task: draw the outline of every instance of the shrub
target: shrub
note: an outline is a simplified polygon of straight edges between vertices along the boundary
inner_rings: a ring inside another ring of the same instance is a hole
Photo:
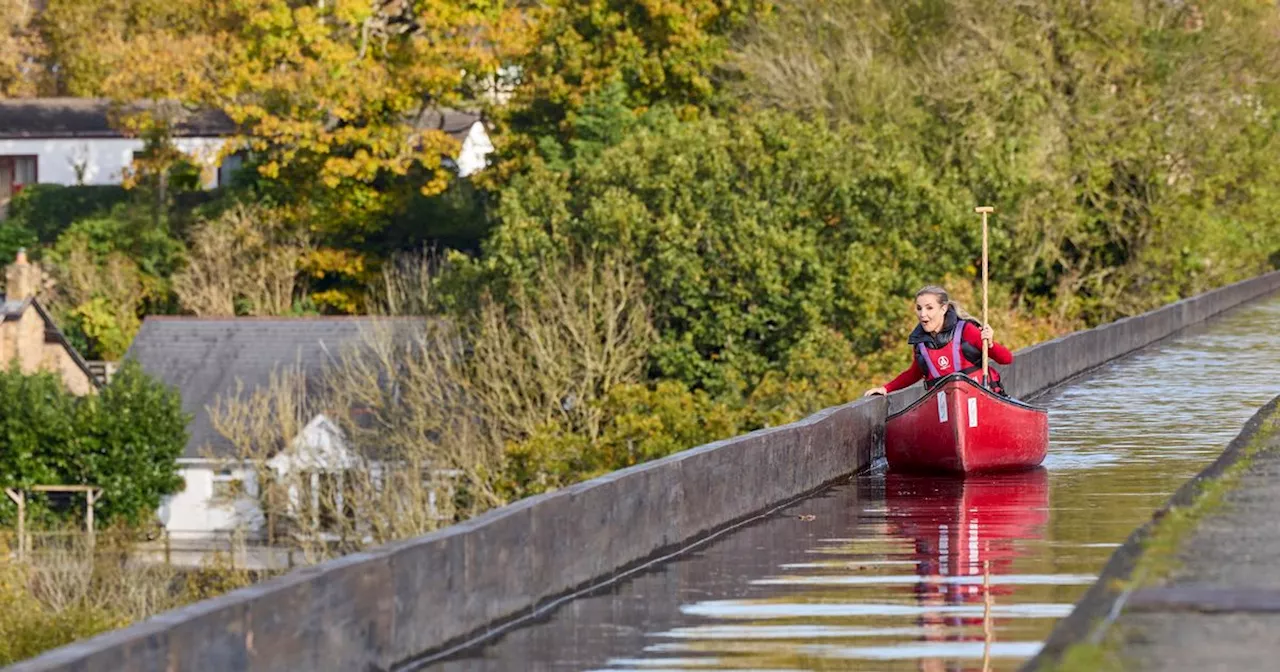
[[[305,235],[292,232],[280,212],[256,206],[236,205],[195,227],[184,266],[173,278],[173,288],[184,308],[200,316],[265,315],[282,315],[290,312],[301,289],[299,264],[308,253],[309,245]]]
[[[25,187],[9,204],[8,218],[5,225],[24,229],[32,233],[40,243],[50,244],[56,241],[61,234],[79,220],[108,213],[118,205],[130,200],[130,193],[119,185],[87,185],[65,186],[53,184],[35,184]]]
[[[105,492],[95,511],[104,525],[120,519],[137,525],[151,519],[163,496],[180,490],[183,481],[177,473],[176,460],[186,443],[188,416],[182,412],[178,393],[146,375],[135,361],[127,361],[101,392],[81,397],[72,396],[51,373],[23,374],[13,368],[0,372],[0,444],[0,478],[5,486],[93,484]],[[49,518],[51,514],[41,510],[41,498],[32,496],[34,518]],[[0,507],[0,515],[11,520],[14,507]],[[75,507],[63,515],[78,519],[84,512]]]
[[[172,312],[170,279],[181,258],[184,245],[171,235],[166,224],[155,222],[141,207],[119,206],[106,215],[79,220],[63,233],[45,255],[51,273],[57,282],[55,293],[48,297],[47,304],[67,334],[86,355],[93,358],[116,359],[123,355],[140,325],[142,314]]]
[[[934,183],[925,173],[842,130],[784,115],[764,114],[728,120],[683,121],[657,112],[625,140],[558,171],[537,163],[502,191],[498,224],[485,246],[484,270],[489,287],[537,291],[534,273],[541,264],[591,250],[633,260],[643,277],[660,341],[652,351],[652,373],[722,394],[740,380],[748,390],[783,362],[791,348],[822,329],[838,329],[861,355],[878,349],[883,335],[901,315],[900,299],[939,275],[970,267],[978,252],[967,193]]]

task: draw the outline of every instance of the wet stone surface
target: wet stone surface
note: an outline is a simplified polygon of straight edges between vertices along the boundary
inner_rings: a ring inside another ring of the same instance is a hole
[[[1280,435],[1271,434],[1265,451],[1254,457],[1238,484],[1224,495],[1222,506],[1208,513],[1177,547],[1178,568],[1160,585],[1135,592],[1114,626],[1120,657],[1127,669],[1146,670],[1275,670],[1280,652],[1280,529]]]
[[[620,583],[567,603],[546,617],[427,668],[433,670],[914,670],[983,669],[1013,669],[1037,651],[1057,619],[1068,613],[1117,545],[1178,487],[1215,458],[1257,408],[1280,392],[1280,297],[1251,304],[1107,366],[1035,401],[1050,408],[1051,448],[1043,469],[1019,474],[960,479],[873,473],[837,486]],[[1280,589],[1280,573],[1270,569],[1270,581],[1255,584]],[[1211,547],[1222,543],[1210,530],[1204,542]],[[1280,511],[1280,499],[1258,503]],[[1280,517],[1273,516],[1266,529],[1280,528]],[[1280,626],[1280,615],[1268,615],[1271,626]]]

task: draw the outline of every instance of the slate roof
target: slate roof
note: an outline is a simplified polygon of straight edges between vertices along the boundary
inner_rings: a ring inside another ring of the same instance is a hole
[[[31,300],[11,300],[7,299],[2,295],[0,295],[0,318],[7,320],[20,318],[23,312],[29,304]]]
[[[269,382],[273,371],[298,367],[309,376],[314,376],[339,359],[346,347],[359,345],[363,336],[380,319],[367,317],[269,318],[153,317],[147,317],[124,357],[137,360],[146,372],[177,388],[182,398],[183,410],[193,415],[183,457],[190,459],[231,456],[232,446],[212,428],[208,409],[220,397],[236,390],[237,380],[242,381],[246,395]],[[426,323],[424,318],[394,318],[397,328],[422,329]]]
[[[89,98],[38,98],[28,99],[0,100],[0,139],[45,138],[122,138],[122,133],[111,125],[109,115],[112,104],[109,99]],[[188,110],[184,119],[176,125],[175,135],[181,137],[221,137],[235,134],[237,130],[235,123],[219,109],[204,109],[194,111]],[[440,129],[460,141],[464,140],[474,124],[481,119],[479,114],[447,109],[426,109],[414,119],[408,120],[418,129]],[[140,111],[155,104],[142,101],[126,106],[126,111]]]
[[[122,133],[110,124],[109,114],[112,104],[110,100],[97,98],[38,98],[0,100],[0,139],[45,138],[122,138]],[[234,134],[237,130],[234,122],[220,110],[207,109],[187,112],[186,118],[176,124],[175,135],[181,137],[220,137]],[[138,111],[151,107],[152,103],[140,102],[127,106],[126,111]]]
[[[441,130],[460,142],[466,138],[474,124],[481,119],[480,115],[451,109],[425,109],[413,122],[416,129],[436,129]]]

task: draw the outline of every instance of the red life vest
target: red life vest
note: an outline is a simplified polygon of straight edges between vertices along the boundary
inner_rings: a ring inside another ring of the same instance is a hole
[[[931,348],[921,341],[916,343],[916,360],[923,370],[927,387],[931,387],[931,381],[959,372],[967,375],[981,383],[981,351],[968,343],[963,343],[962,336],[967,320],[956,320],[947,343],[939,348]],[[999,373],[994,367],[989,366],[990,379],[993,389],[998,389]]]

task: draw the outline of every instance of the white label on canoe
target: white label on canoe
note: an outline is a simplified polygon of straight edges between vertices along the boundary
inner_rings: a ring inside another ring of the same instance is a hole
[[[968,398],[968,420],[969,427],[976,427],[978,423],[977,398]]]
[[[939,422],[941,423],[946,422],[948,418],[947,409],[946,396],[945,392],[940,392],[936,394],[938,410]]]

